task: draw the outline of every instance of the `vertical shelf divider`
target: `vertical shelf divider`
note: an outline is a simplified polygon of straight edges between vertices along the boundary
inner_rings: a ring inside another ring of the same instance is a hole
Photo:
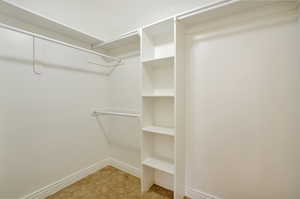
[[[175,29],[174,33],[175,43],[175,94],[176,92],[175,99],[175,168],[174,189],[174,193],[175,191],[174,198],[176,199],[180,199],[184,198],[185,194],[185,142],[185,83],[185,53],[184,55],[185,49],[185,36],[184,29],[185,31],[184,25],[179,22],[180,21],[175,20]]]

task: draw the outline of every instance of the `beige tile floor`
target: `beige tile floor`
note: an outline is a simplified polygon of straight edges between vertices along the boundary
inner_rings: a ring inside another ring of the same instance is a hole
[[[140,187],[141,187],[139,178],[136,177],[122,171],[110,166],[108,166],[71,185],[56,193],[46,198],[47,199],[171,199],[173,195],[173,192],[162,188],[156,185],[152,186],[150,190],[142,195],[140,191]]]

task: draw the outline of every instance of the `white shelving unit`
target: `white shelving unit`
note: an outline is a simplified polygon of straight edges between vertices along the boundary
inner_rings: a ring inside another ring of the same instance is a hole
[[[166,160],[162,160],[155,158],[147,158],[143,161],[143,165],[145,165],[155,169],[157,169],[170,174],[173,175],[174,175],[175,170],[174,169],[174,163],[172,162],[170,162]]]
[[[174,191],[174,198],[181,199],[184,197],[185,189],[185,172],[184,163],[185,155],[184,150],[185,146],[184,131],[184,70],[183,53],[184,47],[183,43],[184,39],[183,32],[180,28],[181,25],[174,18],[170,18],[163,21],[142,28],[141,33],[141,49],[142,71],[142,167],[142,192],[147,191],[154,183]]]

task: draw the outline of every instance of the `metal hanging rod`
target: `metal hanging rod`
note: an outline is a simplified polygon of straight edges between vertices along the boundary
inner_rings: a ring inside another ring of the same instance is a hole
[[[109,115],[125,117],[131,117],[138,118],[140,122],[140,114],[126,113],[121,112],[105,111],[94,111],[91,115],[96,118],[97,121],[100,126],[103,130],[104,135],[106,139],[109,144],[111,143],[108,134],[109,136],[108,129],[106,129],[104,125],[102,120],[100,119],[102,118],[97,116],[105,115]]]
[[[33,37],[35,40],[36,38],[47,41],[61,45],[75,49],[80,50],[80,51],[89,53],[103,57],[120,62],[123,60],[117,57],[114,57],[97,52],[86,48],[81,47],[71,44],[58,40],[45,36],[31,32],[18,28],[1,23],[0,22],[0,27],[6,29],[16,32],[24,34]]]
[[[220,0],[203,6],[186,12],[180,14],[176,16],[177,20],[181,20],[201,13],[209,10],[219,8],[217,7],[222,7],[226,5],[231,4],[242,1],[240,0]]]
[[[92,116],[107,115],[114,115],[118,116],[131,117],[140,117],[140,114],[128,113],[119,112],[107,111],[101,111],[97,112],[99,111],[94,111],[92,114]]]

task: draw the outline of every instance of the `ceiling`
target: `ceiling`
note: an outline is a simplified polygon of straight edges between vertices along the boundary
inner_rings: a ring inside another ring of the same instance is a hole
[[[45,16],[77,29],[91,34],[103,40],[110,40],[120,35],[120,34],[128,32],[144,25],[152,23],[156,21],[200,6],[206,3],[215,1],[217,0],[135,0],[62,0],[8,0],[6,1],[11,2]]]

